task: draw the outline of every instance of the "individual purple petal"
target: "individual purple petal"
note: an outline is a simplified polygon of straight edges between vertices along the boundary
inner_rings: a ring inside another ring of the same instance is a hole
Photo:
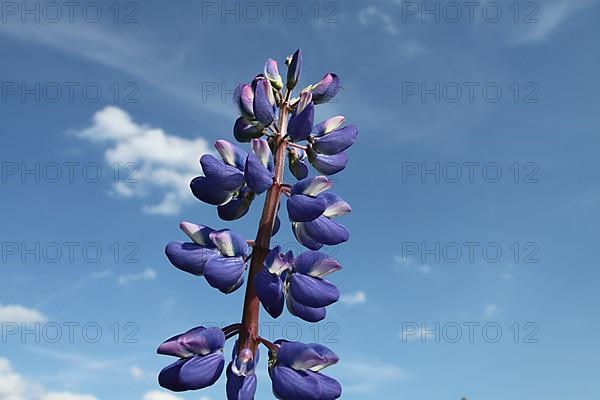
[[[195,355],[206,355],[223,348],[225,341],[225,335],[221,329],[214,327],[206,328],[202,326],[192,329],[182,334],[172,337],[159,346],[157,354],[176,356],[176,357],[185,358]]]
[[[297,100],[292,102],[295,104],[295,114],[302,112],[308,105],[312,103],[312,93],[309,91],[303,91],[300,95],[300,96]]]
[[[207,355],[223,348],[226,339],[222,329],[215,327],[210,327],[206,328],[202,327],[197,327],[186,332],[179,336],[178,339],[182,346],[194,354],[199,355]]]
[[[234,101],[238,107],[241,114],[247,117],[252,118],[254,117],[253,110],[254,93],[251,84],[239,84],[234,93]]]
[[[255,275],[255,290],[258,298],[265,309],[273,318],[279,317],[283,311],[284,301],[283,283],[278,275],[270,273],[268,269],[264,268]]]
[[[311,373],[304,371],[297,371],[288,367],[276,365],[269,370],[272,382],[272,390],[276,398],[288,400],[321,400],[321,392],[318,381]]]
[[[265,62],[264,73],[265,77],[269,80],[274,88],[280,90],[283,86],[283,82],[278,70],[278,65],[276,61],[270,58]]]
[[[258,138],[264,135],[263,130],[259,124],[255,124],[251,123],[244,117],[239,117],[234,124],[233,133],[237,141],[242,142],[250,142],[254,138]]]
[[[165,341],[159,346],[157,350],[157,354],[173,356],[183,358],[191,357],[195,354],[188,349],[179,341],[179,337],[183,334],[179,334],[170,338]],[[203,327],[198,327],[197,329],[206,329]]]
[[[240,218],[244,216],[248,211],[253,200],[255,196],[253,192],[247,189],[246,190],[242,189],[242,191],[233,199],[226,204],[217,207],[219,217],[224,220],[228,221],[232,221]]]
[[[312,221],[304,223],[304,227],[307,234],[316,241],[328,245],[336,245],[346,241],[349,239],[349,232],[344,226],[328,218],[322,216]]]
[[[317,250],[321,248],[323,244],[317,241],[308,234],[305,227],[305,223],[299,222],[293,222],[292,225],[292,229],[295,236],[298,241],[303,245],[308,248],[312,250]]]
[[[255,374],[251,374],[246,376],[236,374],[232,369],[233,363],[230,363],[226,370],[227,380],[226,386],[227,400],[253,400],[255,394],[257,383],[257,379]]]
[[[212,242],[209,237],[210,233],[215,230],[206,226],[194,224],[183,220],[180,224],[180,229],[196,244],[205,247],[213,248],[216,246]]]
[[[274,165],[273,156],[271,150],[267,141],[263,139],[253,139],[251,142],[251,146],[255,154],[264,166],[270,171],[272,171]]]
[[[229,191],[233,191],[239,188],[244,183],[244,174],[236,168],[226,164],[212,155],[210,154],[205,154],[201,157],[200,161],[204,174],[210,181],[215,183],[224,190]]]
[[[291,314],[296,316],[308,322],[318,322],[322,320],[326,317],[326,310],[324,307],[320,308],[314,308],[306,306],[300,303],[294,299],[292,295],[288,293],[286,298],[286,302],[288,310]]]
[[[292,90],[296,85],[299,79],[301,73],[302,65],[302,53],[299,48],[295,53],[287,58],[286,63],[288,66],[286,85],[287,89]]]
[[[204,275],[209,284],[224,293],[230,293],[239,287],[240,279],[243,275],[245,264],[242,257],[214,257],[207,262],[204,268]]]
[[[254,354],[249,348],[244,348],[238,351],[238,341],[236,340],[232,349],[232,372],[238,375],[246,375],[253,374],[259,361],[260,357],[260,353],[259,348],[256,349]]]
[[[306,251],[297,256],[294,260],[294,265],[293,270],[299,273],[316,277],[322,277],[339,270],[342,268],[338,261],[318,251]]]
[[[328,281],[320,278],[315,278],[307,275],[297,274],[292,274],[290,281],[289,291],[296,301],[308,307],[317,308],[325,307],[334,303],[339,299],[340,293],[337,287]]]
[[[296,194],[289,197],[287,201],[287,208],[290,219],[295,222],[304,222],[311,221],[322,215],[326,208],[326,199],[319,197],[313,197],[300,194]]]
[[[282,342],[277,352],[277,364],[292,368],[299,371],[304,370],[309,370],[314,372],[318,372],[322,369],[335,364],[339,361],[339,357],[331,350],[325,346],[315,343],[311,343],[307,344],[299,342],[286,342]]]
[[[348,125],[323,136],[316,138],[312,146],[315,151],[322,154],[333,155],[340,153],[350,147],[355,141],[358,133],[358,129],[352,125]]]
[[[222,189],[220,186],[206,177],[201,176],[193,179],[190,184],[191,190],[195,197],[204,202],[213,205],[219,205],[227,203],[233,197],[233,192]]]
[[[248,153],[238,146],[229,142],[225,140],[220,140],[215,141],[215,147],[221,156],[224,162],[231,166],[235,167],[241,171],[243,171],[245,162]]]
[[[304,179],[298,182],[292,186],[291,193],[294,194],[302,194],[312,196],[316,196],[332,187],[332,182],[325,176],[317,176]]]
[[[335,116],[319,123],[313,127],[312,135],[317,137],[322,136],[331,132],[339,128],[345,121],[345,117],[341,116]]]
[[[320,173],[327,175],[332,175],[337,173],[341,171],[347,166],[348,158],[346,154],[342,152],[334,155],[329,155],[319,154],[310,149],[308,153],[309,160],[312,166]]]
[[[283,271],[291,267],[293,260],[293,253],[288,252],[288,254],[281,253],[281,246],[276,246],[275,248],[271,249],[265,258],[264,263],[264,267],[268,269],[270,273],[279,275]]]
[[[202,275],[207,261],[214,257],[218,256],[218,252],[214,249],[211,249],[196,245],[195,243],[176,241],[172,241],[166,246],[165,253],[171,263],[176,267],[186,272],[196,275]]]
[[[313,125],[314,121],[314,104],[311,102],[306,105],[306,107],[292,116],[289,121],[288,126],[287,132],[289,137],[292,141],[297,141],[306,140],[309,136],[312,130]]]
[[[252,190],[258,194],[261,194],[270,188],[273,182],[273,173],[265,167],[254,153],[249,153],[245,165],[245,178],[248,185]]]
[[[224,369],[224,359],[222,351],[218,351],[205,356],[196,356],[189,358],[179,360],[163,369],[160,373],[158,379],[161,387],[177,392],[201,389],[212,385],[218,380]]]
[[[331,100],[338,92],[340,88],[340,79],[336,74],[332,73],[327,73],[319,82],[315,84],[310,87],[313,97],[313,101],[315,105],[325,103]]]
[[[334,379],[328,376],[321,373],[311,372],[307,372],[313,375],[317,379],[321,394],[319,400],[333,400],[341,397],[342,393],[342,388],[340,384]]]
[[[304,179],[308,176],[309,170],[308,164],[304,160],[297,158],[296,159],[288,158],[289,164],[289,168],[294,177],[299,180]]]
[[[247,242],[243,236],[228,229],[222,229],[224,230],[214,231],[209,234],[210,239],[215,245],[221,254],[222,255],[228,257],[239,257],[245,255],[248,251],[248,247]]]
[[[253,105],[254,114],[257,120],[265,126],[269,126],[275,119],[275,101],[270,80],[263,78],[256,79],[255,93]]]
[[[351,206],[337,195],[331,192],[320,193],[319,197],[326,201],[326,208],[323,215],[329,218],[332,218],[350,213],[351,211]]]

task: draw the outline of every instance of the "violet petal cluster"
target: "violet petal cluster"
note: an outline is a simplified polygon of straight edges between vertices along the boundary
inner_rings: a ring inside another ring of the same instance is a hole
[[[266,311],[274,318],[281,316],[285,303],[291,314],[309,322],[317,322],[326,318],[326,307],[334,303],[339,299],[340,293],[337,286],[322,277],[342,269],[338,261],[318,251],[307,251],[294,258],[291,251],[285,254],[281,253],[281,248],[278,246],[271,250],[265,260],[263,268],[255,277],[255,289],[258,297]]]
[[[178,392],[201,389],[213,385],[219,378],[224,368],[224,362],[223,347],[225,343],[225,336],[222,330],[217,328],[207,328],[200,326],[169,339],[158,347],[158,354],[180,357],[177,361],[164,368],[159,375],[159,385],[167,389]]]
[[[179,226],[193,242],[172,241],[166,247],[165,252],[172,265],[184,271],[199,276],[204,276],[209,284],[224,293],[231,293],[240,287],[244,281],[243,275],[245,268],[245,256],[248,252],[248,246],[245,239],[240,235],[227,229],[218,230],[184,221]]]
[[[339,358],[328,348],[319,344],[307,344],[296,342],[278,341],[279,346],[275,354],[272,354],[272,360],[269,372],[272,382],[272,389],[274,394],[278,399],[293,400],[334,400],[341,396],[342,388],[336,380],[319,372],[323,369],[338,362]]]

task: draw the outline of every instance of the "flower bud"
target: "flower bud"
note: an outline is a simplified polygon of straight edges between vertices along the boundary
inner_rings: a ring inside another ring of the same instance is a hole
[[[302,67],[302,53],[299,48],[294,54],[290,56],[286,59],[286,63],[288,67],[286,86],[288,90],[292,90],[296,85],[299,79]]]
[[[278,70],[278,66],[277,61],[273,60],[274,59],[269,58],[266,63],[264,69],[264,73],[265,77],[269,80],[274,88],[278,90],[283,87],[283,82]]]

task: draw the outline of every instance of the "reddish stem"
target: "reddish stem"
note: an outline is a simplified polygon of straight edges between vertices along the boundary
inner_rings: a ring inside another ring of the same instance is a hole
[[[250,349],[255,355],[258,345],[259,311],[260,303],[256,295],[254,284],[256,274],[261,271],[265,257],[269,251],[272,233],[283,185],[283,178],[286,150],[287,146],[284,139],[287,129],[288,106],[287,106],[291,92],[287,91],[280,107],[278,123],[279,134],[275,136],[274,173],[274,181],[267,193],[257,235],[253,247],[253,254],[250,264],[246,289],[242,319],[242,325],[239,331],[239,351],[245,348]]]

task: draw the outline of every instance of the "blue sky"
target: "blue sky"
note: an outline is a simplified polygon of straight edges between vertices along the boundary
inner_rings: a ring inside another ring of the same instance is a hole
[[[1,100],[2,276],[0,283],[0,400],[74,400],[119,399],[162,400],[223,398],[224,379],[209,390],[173,396],[159,390],[155,375],[169,360],[153,353],[163,339],[201,323],[231,323],[241,315],[242,290],[226,297],[170,266],[162,252],[167,241],[184,239],[177,225],[181,219],[223,228],[213,208],[195,201],[186,187],[190,178],[201,173],[197,160],[218,138],[230,138],[236,112],[230,98],[236,83],[250,80],[269,56],[281,61],[299,46],[304,52],[303,86],[332,70],[340,75],[344,88],[333,103],[319,107],[318,118],[341,114],[360,129],[359,139],[350,152],[350,167],[335,177],[335,191],[352,204],[354,212],[343,220],[352,233],[349,243],[330,249],[345,267],[332,279],[343,291],[342,301],[330,308],[327,321],[313,327],[289,316],[261,328],[267,336],[325,342],[341,356],[340,364],[326,371],[344,384],[344,398],[494,399],[598,398],[596,338],[599,279],[597,260],[600,191],[597,162],[600,54],[597,50],[599,7],[598,1],[476,2],[470,9],[461,2],[405,2],[391,1],[279,2],[272,8],[258,1],[258,9],[236,2],[82,2],[72,10],[41,2],[3,2],[0,29],[2,96]],[[228,225],[253,238],[261,208],[257,200],[247,218]],[[257,398],[270,398],[270,383],[263,358]],[[286,224],[274,241],[291,247],[294,239]]]

